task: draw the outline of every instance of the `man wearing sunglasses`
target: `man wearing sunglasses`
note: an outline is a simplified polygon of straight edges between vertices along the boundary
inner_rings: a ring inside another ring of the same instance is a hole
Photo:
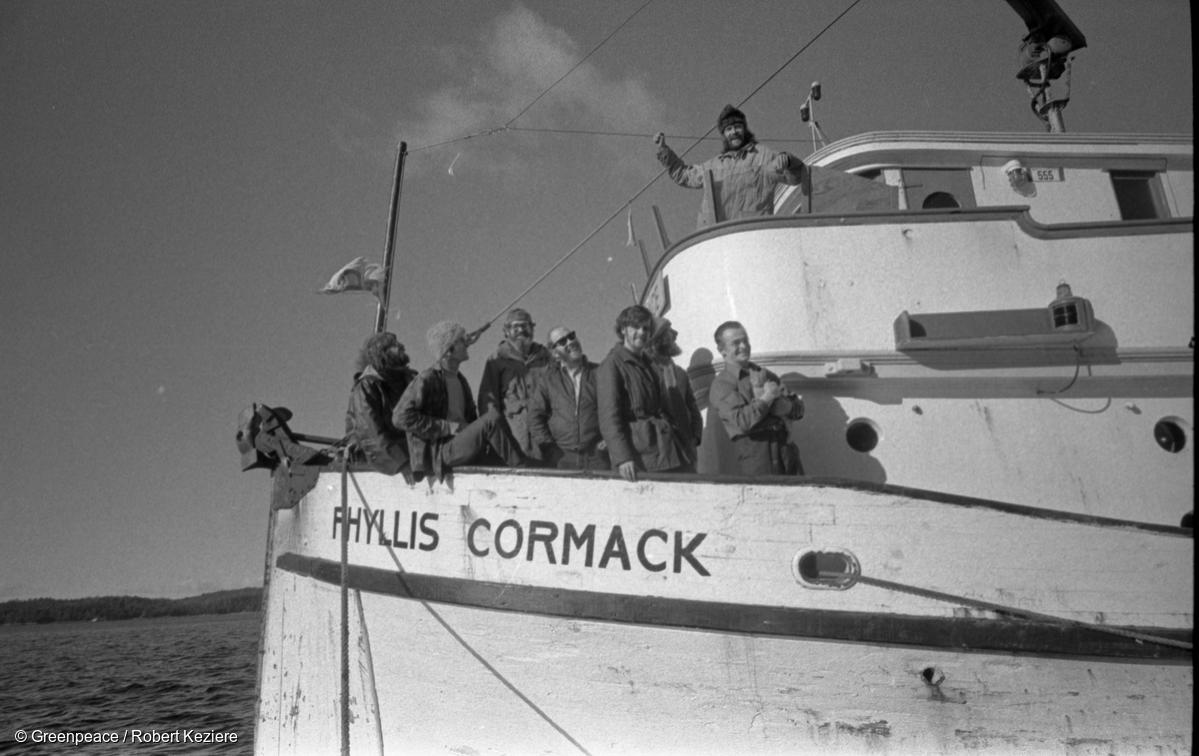
[[[529,402],[529,417],[530,435],[539,448],[546,464],[562,469],[609,469],[610,463],[599,429],[596,395],[596,364],[588,360],[574,331],[559,325],[550,331],[548,345],[555,362],[540,371]]]
[[[550,352],[534,340],[534,323],[527,310],[516,308],[510,311],[505,319],[504,338],[499,344],[495,353],[486,361],[480,382],[477,405],[480,414],[484,414],[493,407],[505,417],[509,428],[526,456],[539,460],[539,450],[529,434],[528,403],[532,388],[530,371],[551,364]]]

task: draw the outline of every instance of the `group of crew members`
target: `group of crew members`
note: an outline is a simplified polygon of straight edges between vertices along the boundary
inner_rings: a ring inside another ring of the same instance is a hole
[[[347,431],[356,460],[384,473],[416,479],[466,464],[616,471],[624,480],[635,481],[639,472],[696,472],[704,424],[685,370],[673,362],[680,352],[671,322],[636,304],[621,311],[615,324],[617,343],[599,365],[588,360],[574,330],[561,325],[550,330],[545,346],[534,340],[535,325],[525,309],[512,309],[506,317],[503,340],[485,365],[476,400],[458,366],[468,359],[472,336],[458,323],[443,320],[426,333],[434,364],[419,374],[409,369],[406,350],[393,333],[377,333],[362,348],[347,415]],[[738,471],[744,475],[803,474],[796,445],[789,440],[789,423],[803,416],[803,402],[784,387],[777,376],[751,362],[749,336],[740,322],[726,321],[713,334],[725,365],[709,388],[709,407],[715,410],[731,443]],[[706,186],[699,224],[772,214],[776,185],[800,183],[806,167],[798,157],[759,146],[741,111],[729,104],[718,114],[717,127],[723,140],[721,154],[700,164],[686,165],[666,143],[663,133],[654,136],[656,157],[678,185],[696,190]]]
[[[384,473],[417,480],[430,475],[440,479],[451,469],[465,464],[586,470],[611,470],[630,482],[643,472],[695,473],[704,424],[686,370],[673,361],[681,352],[672,323],[637,304],[621,310],[615,324],[617,342],[599,365],[589,360],[575,331],[562,325],[550,329],[546,345],[535,341],[535,324],[526,309],[511,309],[503,325],[504,338],[485,364],[476,399],[460,367],[469,357],[471,336],[458,322],[442,321],[429,328],[426,339],[434,364],[419,373],[409,368],[409,356],[393,332],[374,333],[361,349],[347,413],[346,428],[354,461]],[[803,416],[803,402],[784,387],[777,376],[752,362],[748,335],[740,322],[726,321],[713,334],[725,364],[709,389],[709,402],[729,437],[739,473],[746,475],[801,474],[796,447],[789,439],[789,422]]]

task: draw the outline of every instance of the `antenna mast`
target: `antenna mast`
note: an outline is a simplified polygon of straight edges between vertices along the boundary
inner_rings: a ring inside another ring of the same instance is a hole
[[[811,84],[809,95],[800,108],[801,121],[809,124],[812,140],[812,151],[816,152],[818,140],[821,146],[827,146],[827,140],[814,115],[814,107],[813,103],[821,98],[821,86],[818,81]]]
[[[1020,69],[1016,77],[1025,83],[1031,99],[1030,104],[1035,115],[1045,124],[1048,131],[1058,134],[1065,131],[1062,112],[1070,100],[1070,69],[1072,61],[1069,54],[1086,46],[1086,39],[1065,13],[1054,0],[1007,0],[1008,4],[1022,17],[1028,30],[1021,42],[1019,53]],[[1065,95],[1056,95],[1050,91],[1053,82],[1059,79],[1065,73]]]

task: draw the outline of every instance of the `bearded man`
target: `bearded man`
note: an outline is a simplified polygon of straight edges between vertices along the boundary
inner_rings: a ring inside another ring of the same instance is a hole
[[[712,223],[748,217],[773,215],[775,189],[778,184],[799,185],[803,179],[806,165],[799,158],[789,153],[775,151],[759,145],[753,133],[748,130],[745,114],[731,105],[726,105],[718,117],[718,128],[723,140],[723,150],[718,156],[702,163],[688,165],[666,144],[664,133],[658,132],[654,138],[658,160],[677,184],[686,188],[701,189],[705,187],[705,176],[711,174],[713,191],[704,193],[698,225],[703,227]],[[715,198],[716,206],[712,206],[711,197]]]
[[[686,369],[675,363],[674,359],[683,352],[677,344],[678,333],[669,319],[655,316],[651,338],[647,352],[659,375],[666,413],[673,424],[686,458],[683,471],[695,473],[698,459],[698,447],[702,440],[703,418],[695,399]]]
[[[406,436],[392,423],[392,413],[401,396],[415,374],[408,368],[409,358],[394,332],[375,333],[368,338],[359,352],[346,418],[346,434],[353,443],[352,461],[367,465],[380,472],[391,475],[410,470]]]

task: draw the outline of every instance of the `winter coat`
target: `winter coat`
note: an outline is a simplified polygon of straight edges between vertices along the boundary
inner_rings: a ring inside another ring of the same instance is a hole
[[[669,358],[660,358],[653,362],[659,373],[666,412],[674,425],[688,462],[693,463],[697,461],[698,455],[696,447],[700,444],[703,432],[703,418],[691,388],[687,371]]]
[[[523,355],[506,340],[500,342],[496,352],[485,364],[478,394],[478,412],[485,413],[492,405],[502,412],[514,437],[526,455],[538,459],[539,455],[537,446],[531,439],[528,420],[528,401],[532,391],[532,378],[530,371],[548,366],[553,362],[549,350],[537,343],[532,344],[528,355]]]
[[[440,447],[451,438],[456,430],[448,419],[449,403],[446,381],[456,378],[460,382],[464,404],[464,419],[468,424],[478,419],[478,413],[468,381],[460,372],[450,375],[438,367],[431,367],[422,372],[410,383],[398,402],[392,417],[394,425],[407,433],[412,469],[415,474],[433,472],[440,475]]]
[[[672,424],[667,416],[656,371],[647,358],[637,356],[618,343],[600,365],[597,374],[597,390],[599,425],[602,436],[607,445],[613,469],[630,460],[636,462],[638,469],[649,471],[672,470],[687,462]]]
[[[529,402],[529,431],[533,443],[542,448],[553,446],[563,450],[584,453],[593,451],[601,439],[599,425],[596,386],[596,372],[599,366],[589,361],[584,361],[580,378],[579,395],[576,402],[574,381],[565,368],[557,364],[542,368],[536,378]]]
[[[709,389],[709,405],[716,410],[730,439],[735,439],[742,436],[759,436],[780,435],[785,439],[787,435],[787,421],[770,413],[770,406],[754,397],[754,384],[772,381],[781,384],[779,377],[771,372],[750,361],[746,367],[732,372],[728,366],[716,375]],[[795,400],[787,420],[799,419],[803,414],[803,404]]]
[[[392,422],[392,412],[414,375],[412,371],[402,371],[395,378],[385,379],[372,367],[368,366],[360,373],[356,374],[346,414],[346,433],[356,445],[361,459],[375,469],[389,475],[397,474],[409,462],[406,435]]]
[[[773,214],[775,189],[778,184],[796,185],[801,183],[805,167],[800,158],[785,152],[778,152],[762,146],[755,141],[735,150],[727,151],[707,161],[693,165],[686,164],[666,145],[659,146],[657,158],[677,184],[686,188],[703,189],[706,170],[711,170],[718,213],[716,222],[746,217],[768,216]],[[699,228],[712,223],[712,208],[708,192],[704,191],[698,222]]]

